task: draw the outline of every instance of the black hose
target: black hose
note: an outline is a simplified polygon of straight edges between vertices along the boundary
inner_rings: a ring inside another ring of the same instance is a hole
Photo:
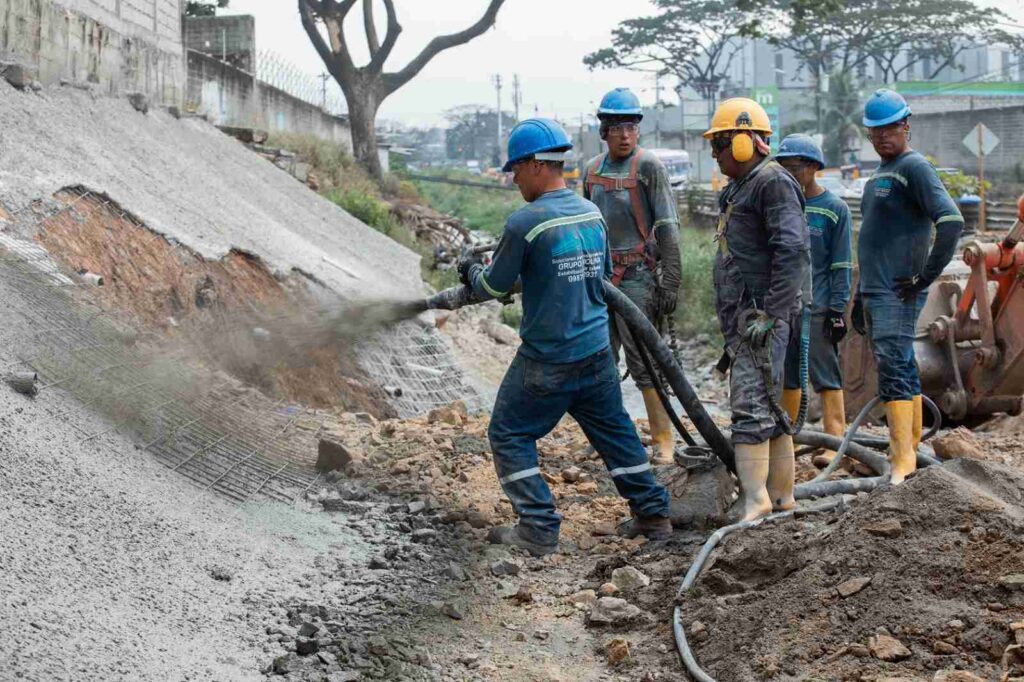
[[[697,446],[697,444],[675,412],[660,376],[655,370],[646,348],[643,344],[638,343],[631,330],[626,330],[632,338],[634,345],[637,349],[648,375],[651,379],[653,387],[662,405],[674,427],[686,443],[691,446]]]
[[[638,344],[644,346],[661,369],[694,426],[710,448],[731,471],[735,472],[735,457],[732,445],[709,415],[666,344],[646,315],[609,281],[604,280],[605,300],[610,311],[621,316]]]
[[[870,448],[851,441],[847,446],[844,455],[864,464],[880,475],[888,473],[888,461],[885,456]],[[837,451],[842,447],[843,438],[818,431],[805,429],[793,436],[794,443],[809,446],[815,449],[825,449]]]

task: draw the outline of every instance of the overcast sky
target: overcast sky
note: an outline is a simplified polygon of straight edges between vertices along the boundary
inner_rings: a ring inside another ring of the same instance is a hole
[[[575,118],[583,111],[592,111],[605,90],[621,85],[635,89],[644,102],[654,102],[654,77],[622,70],[589,72],[581,61],[587,53],[609,45],[611,30],[622,20],[652,13],[652,5],[646,0],[508,0],[499,13],[495,27],[469,43],[440,53],[418,76],[383,102],[379,116],[417,125],[442,123],[444,110],[462,104],[495,104],[496,96],[491,77],[500,72],[505,82],[502,92],[503,109],[512,110],[511,85],[513,74],[519,74],[523,96],[522,114]],[[434,35],[462,30],[476,21],[487,6],[487,0],[445,0],[426,3],[422,0],[394,0],[403,31],[388,62],[389,71],[402,68]],[[312,75],[325,70],[300,23],[296,0],[231,0],[229,14],[251,14],[256,17],[257,49],[273,51]],[[981,4],[1000,8],[1017,22],[1024,24],[1024,0],[995,0]],[[362,48],[356,62],[365,59],[365,42],[358,6],[346,27],[354,44]],[[385,14],[380,1],[377,16],[380,35],[383,40]]]

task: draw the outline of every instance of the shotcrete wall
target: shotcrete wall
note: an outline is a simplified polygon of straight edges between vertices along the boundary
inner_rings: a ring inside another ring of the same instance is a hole
[[[179,104],[183,93],[185,77],[181,30],[181,0],[65,0],[60,4],[46,0],[0,0],[0,56],[26,63],[38,69],[38,78],[44,86],[63,80],[95,84],[103,93],[118,94],[130,91],[145,92],[153,101],[164,104]]]

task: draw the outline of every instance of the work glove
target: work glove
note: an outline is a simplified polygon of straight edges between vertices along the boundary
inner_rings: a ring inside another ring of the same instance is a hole
[[[656,286],[654,294],[654,309],[656,318],[669,317],[674,313],[677,307],[678,289],[670,287],[660,286]]]
[[[854,302],[851,314],[851,325],[857,333],[863,336],[867,334],[866,321],[864,309],[863,300],[860,296],[856,296]]]
[[[930,283],[917,274],[910,277],[899,277],[894,279],[894,286],[897,297],[902,301],[906,302],[914,299],[917,293],[928,289]]]
[[[776,319],[764,311],[757,311],[755,315],[750,318],[744,335],[752,348],[761,349],[766,347],[773,332],[776,324]]]
[[[830,339],[832,345],[838,345],[847,333],[847,328],[843,312],[829,309],[826,313],[824,320],[823,329],[825,336]]]
[[[479,255],[471,255],[461,259],[458,263],[457,268],[460,282],[467,286],[472,286],[470,277],[473,267],[477,265],[483,266],[483,258]]]

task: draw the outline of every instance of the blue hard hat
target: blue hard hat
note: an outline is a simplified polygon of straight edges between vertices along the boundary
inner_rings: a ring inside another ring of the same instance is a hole
[[[508,160],[503,167],[503,172],[511,172],[513,164],[550,152],[550,160],[559,160],[559,152],[564,152],[572,149],[573,145],[571,140],[565,130],[555,120],[540,118],[534,118],[522,121],[513,128],[510,134],[508,142]]]
[[[877,89],[865,104],[863,123],[868,128],[885,126],[902,120],[911,115],[911,110],[905,99],[897,92],[887,89]]]
[[[604,95],[599,105],[598,112],[599,117],[603,115],[637,116],[642,119],[643,113],[638,97],[632,91],[627,88],[620,87],[613,90]]]
[[[778,151],[774,158],[778,159],[796,157],[807,159],[816,162],[820,168],[825,168],[825,163],[823,153],[821,148],[810,135],[802,134],[792,134],[787,136],[781,141]]]

